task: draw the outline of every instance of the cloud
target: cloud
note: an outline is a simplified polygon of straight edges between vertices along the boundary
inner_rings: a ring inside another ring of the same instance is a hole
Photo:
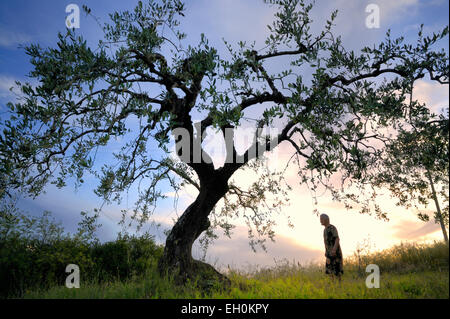
[[[385,14],[385,19],[391,22],[396,19],[403,17],[407,14],[409,15],[416,14],[419,6],[419,0],[399,0],[395,1],[387,0],[378,0],[373,2],[379,5],[381,10],[382,14]]]
[[[30,41],[31,37],[23,33],[14,31],[6,30],[4,27],[0,28],[0,47],[13,48],[14,48],[21,44],[25,44],[25,43]]]
[[[0,98],[5,98],[14,96],[13,95],[13,94],[10,90],[11,87],[16,87],[16,82],[15,84],[16,79],[10,76],[0,74]]]
[[[0,74],[0,99],[4,99],[12,101],[12,102],[17,100],[24,96],[21,90],[19,85],[16,84],[16,81],[18,81],[22,84],[28,83],[35,89],[39,85],[39,81],[33,78],[25,79],[21,77],[17,77],[6,74]]]
[[[440,226],[433,221],[426,222],[424,225],[423,222],[406,221],[402,221],[394,226],[393,227],[395,231],[394,236],[399,239],[412,240],[416,240],[420,238],[433,233],[439,231]]]
[[[404,19],[413,15],[417,14],[419,6],[419,0],[398,0],[394,1],[390,0],[374,0],[369,2],[357,1],[352,2],[353,5],[350,8],[358,11],[353,14],[360,14],[363,18],[364,16],[363,23],[369,14],[366,12],[366,8],[369,4],[373,4],[377,5],[380,9],[380,19],[382,24],[389,25],[393,23],[399,22],[399,20]],[[344,9],[349,7],[349,2],[347,1],[341,0],[337,2],[337,3],[341,4],[336,7]],[[333,5],[336,3],[334,1]]]
[[[312,16],[315,25],[312,30],[316,32],[322,29],[331,12],[337,9],[338,13],[332,30],[335,35],[340,35],[346,48],[357,51],[364,46],[371,46],[375,43],[383,39],[387,30],[391,29],[395,32],[398,28],[392,25],[403,23],[408,20],[417,15],[419,11],[419,0],[400,0],[396,1],[386,0],[358,1],[337,0],[335,1],[329,1],[317,2],[312,12]],[[366,24],[366,20],[370,13],[366,12],[366,7],[370,4],[374,4],[379,7],[380,21],[380,28],[367,28]]]
[[[413,98],[421,103],[425,103],[433,112],[439,114],[443,108],[449,106],[449,89],[448,85],[443,85],[436,82],[425,81],[423,80],[418,80],[415,84],[413,94]]]
[[[261,45],[268,33],[267,24],[271,23],[273,16],[273,9],[269,6],[265,5],[261,2],[233,0],[221,1],[212,1],[202,0],[189,3],[189,13],[185,20],[190,29],[192,29],[192,34],[196,36],[203,32],[207,35],[216,35],[211,40],[217,43],[221,43],[223,38],[231,43],[241,40],[255,41]]]

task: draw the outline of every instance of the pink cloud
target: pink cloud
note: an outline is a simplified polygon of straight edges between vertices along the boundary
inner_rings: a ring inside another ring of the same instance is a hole
[[[426,103],[427,106],[435,113],[441,113],[441,109],[449,106],[449,89],[448,85],[443,85],[436,82],[432,82],[420,80],[415,83],[413,94],[413,98],[417,100],[422,103]]]
[[[394,236],[399,239],[412,240],[416,240],[440,230],[440,226],[432,221],[425,223],[418,221],[417,222],[411,221],[402,221],[399,223],[392,227],[395,231]]]

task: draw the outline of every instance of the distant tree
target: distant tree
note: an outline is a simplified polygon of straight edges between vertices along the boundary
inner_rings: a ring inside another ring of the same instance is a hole
[[[30,77],[39,80],[39,85],[21,84],[23,101],[9,106],[11,116],[2,123],[3,131],[0,137],[0,159],[9,183],[33,195],[40,194],[49,181],[63,187],[68,177],[73,176],[82,184],[84,172],[90,171],[101,179],[96,193],[108,201],[120,200],[123,193],[133,185],[141,185],[133,217],[145,222],[163,195],[160,186],[164,180],[177,190],[185,183],[198,189],[197,197],[177,220],[167,237],[164,252],[159,265],[161,271],[188,278],[206,271],[217,274],[210,265],[192,259],[191,246],[201,234],[216,225],[230,231],[230,218],[239,215],[248,221],[251,243],[265,243],[263,238],[274,237],[272,215],[284,201],[285,187],[276,181],[283,175],[274,175],[266,170],[258,181],[245,190],[232,178],[235,172],[246,167],[260,171],[262,155],[284,142],[293,146],[303,183],[315,184],[338,172],[350,179],[363,179],[382,151],[370,145],[371,141],[387,141],[381,130],[421,111],[423,106],[406,101],[407,92],[416,79],[427,77],[441,83],[449,83],[448,58],[445,52],[431,49],[435,43],[448,35],[448,27],[430,37],[420,37],[416,44],[404,44],[402,37],[393,39],[388,31],[385,40],[376,46],[363,48],[360,53],[345,50],[340,38],[331,32],[337,12],[333,12],[320,33],[312,34],[310,12],[313,6],[300,0],[268,0],[264,2],[278,7],[264,48],[257,49],[254,44],[241,41],[236,48],[226,42],[230,57],[222,58],[203,35],[197,45],[184,47],[182,43],[186,35],[180,31],[177,16],[184,16],[184,4],[178,0],[149,1],[146,5],[140,2],[133,11],[116,12],[110,15],[111,22],[104,27],[105,39],[92,49],[85,40],[70,30],[58,36],[57,47],[44,49],[35,43],[25,48],[33,66]],[[207,127],[225,136],[227,159],[223,166],[216,169],[203,144]],[[120,137],[125,145],[115,156],[117,163],[107,163],[99,172],[93,167],[97,149]],[[256,123],[252,145],[242,155],[236,151],[234,129],[247,123]],[[169,156],[170,133],[174,134],[180,162]],[[286,61],[291,67],[274,73],[269,71],[273,60]],[[262,134],[261,128],[276,127],[278,134]],[[271,206],[265,201],[270,193],[278,199]],[[220,212],[213,209],[222,198],[225,204]],[[204,117],[197,125],[192,120],[193,113]],[[252,113],[261,115],[247,121]],[[160,154],[150,150],[159,146]]]
[[[420,205],[428,205],[429,201],[433,201],[435,206],[434,220],[440,224],[444,239],[448,243],[448,236],[446,228],[449,222],[449,123],[447,108],[447,115],[434,116],[426,112],[420,116],[415,117],[413,123],[401,125],[397,137],[388,144],[379,166],[374,175],[373,184],[379,187],[387,187],[398,200],[397,204],[408,208]],[[422,221],[428,221],[430,216],[422,212],[417,215]],[[446,204],[445,208],[441,208],[442,204]]]
[[[41,216],[33,216],[28,213],[23,211],[17,207],[17,198],[4,198],[0,203],[0,248],[3,248],[7,241],[16,241],[20,239],[24,242],[30,242],[34,241],[37,245],[46,245],[63,239],[67,237],[61,224],[54,219],[50,211],[44,211]]]

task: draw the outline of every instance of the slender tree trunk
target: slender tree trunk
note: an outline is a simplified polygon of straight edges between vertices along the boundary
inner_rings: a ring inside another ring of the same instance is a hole
[[[437,211],[437,215],[439,219],[445,242],[449,243],[448,242],[448,237],[444,221],[442,216],[440,207],[436,193],[434,186],[433,180],[430,172],[427,169],[427,174],[431,187],[433,196]]]
[[[182,215],[175,224],[167,238],[163,255],[159,262],[159,269],[162,274],[169,274],[183,281],[194,277],[207,275],[222,279],[226,279],[226,277],[217,272],[212,266],[192,258],[192,246],[195,241],[203,231],[207,230],[210,225],[208,217],[213,208],[220,199],[225,195],[228,190],[228,185],[226,181],[211,180],[210,182],[201,185],[199,194],[195,201],[189,205]]]

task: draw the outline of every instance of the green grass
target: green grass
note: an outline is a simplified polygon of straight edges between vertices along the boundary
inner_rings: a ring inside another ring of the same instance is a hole
[[[54,287],[46,291],[32,291],[26,292],[24,298],[133,298],[137,299],[146,298],[240,298],[244,299],[267,298],[285,298],[330,299],[355,298],[359,299],[386,298],[449,298],[449,290],[448,245],[441,243],[435,243],[431,245],[407,244],[395,246],[390,249],[357,258],[348,258],[344,264],[345,272],[340,283],[325,275],[323,271],[323,265],[313,264],[303,266],[286,262],[271,268],[265,268],[246,272],[235,270],[229,270],[227,275],[231,281],[231,288],[225,290],[215,286],[206,292],[199,290],[194,282],[183,286],[177,286],[169,279],[160,277],[155,268],[148,269],[147,275],[136,277],[124,282],[119,281],[108,283],[98,284],[81,282],[81,289],[69,289],[65,287]],[[367,274],[364,270],[366,264],[377,264],[380,268],[380,288],[367,288],[365,284]]]

